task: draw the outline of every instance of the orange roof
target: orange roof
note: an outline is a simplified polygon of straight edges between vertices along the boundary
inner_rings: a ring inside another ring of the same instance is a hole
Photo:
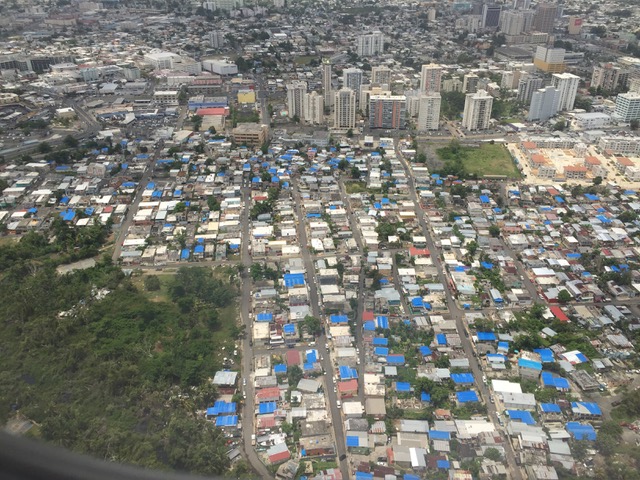
[[[625,157],[619,157],[618,156],[617,161],[620,165],[627,166],[634,166],[635,164],[629,158]]]
[[[255,395],[259,398],[272,398],[279,397],[280,395],[280,391],[279,387],[269,387],[258,390]]]
[[[201,108],[197,110],[196,114],[200,116],[210,115],[225,116],[229,115],[229,111],[228,107],[213,107],[209,108]]]
[[[410,247],[410,255],[413,256],[429,256],[431,252],[427,249],[421,249],[413,247]]]
[[[525,141],[527,142],[522,142],[522,147],[528,149],[533,149],[537,148],[537,145],[535,144],[537,143]]]
[[[538,154],[532,154],[531,157],[531,161],[534,163],[541,164],[545,164],[547,163],[547,159],[544,155]]]
[[[338,390],[342,393],[346,393],[357,392],[358,390],[358,381],[355,379],[350,379],[352,380],[342,381],[338,382]]]
[[[578,165],[572,165],[570,166],[565,166],[564,169],[565,172],[570,172],[568,171],[577,172],[586,172],[588,171],[587,167]]]
[[[589,156],[585,157],[585,163],[592,165],[601,165],[601,161],[597,158],[592,156]]]

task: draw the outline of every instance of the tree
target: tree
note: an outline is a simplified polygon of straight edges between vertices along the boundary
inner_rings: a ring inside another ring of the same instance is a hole
[[[563,119],[561,119],[555,123],[552,128],[555,131],[561,131],[565,130],[566,126],[567,126],[565,120]]]
[[[353,166],[350,171],[352,179],[358,180],[360,177],[361,173],[359,168],[355,166]]]
[[[502,456],[499,450],[495,448],[491,447],[490,447],[485,450],[483,457],[487,458],[496,462],[498,462],[502,460]]]
[[[493,237],[499,237],[501,231],[499,226],[495,225],[491,225],[489,228],[489,234]]]
[[[293,365],[288,368],[287,374],[289,386],[295,388],[303,377],[303,372],[299,365]]]
[[[353,129],[349,128],[346,134],[346,135],[348,138],[352,138],[354,135]]]
[[[321,321],[317,318],[308,314],[304,319],[303,322],[304,327],[308,334],[316,336],[322,332],[322,325]]]
[[[636,129],[637,131],[640,126],[640,120],[636,119],[634,119],[630,121],[630,129],[635,131]]]
[[[37,152],[41,154],[45,154],[51,152],[52,148],[50,144],[46,142],[42,142],[38,145],[37,150]]]
[[[558,294],[557,298],[560,303],[565,304],[572,300],[572,296],[566,289],[562,289]]]
[[[345,159],[347,158],[344,158],[340,160],[337,166],[341,171],[346,171],[350,164],[349,164],[348,160]]]
[[[145,289],[148,291],[156,291],[160,290],[161,286],[160,280],[159,280],[158,276],[154,275],[149,275],[145,277],[144,282]]]
[[[79,143],[77,139],[71,135],[67,135],[63,140],[63,144],[68,148],[77,148]]]
[[[600,176],[595,176],[593,180],[593,185],[598,186],[602,184],[603,180],[604,179]]]

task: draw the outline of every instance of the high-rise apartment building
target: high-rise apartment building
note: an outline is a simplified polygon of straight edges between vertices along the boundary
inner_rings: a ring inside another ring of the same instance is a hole
[[[324,102],[325,106],[330,107],[333,105],[332,75],[332,68],[331,64],[328,59],[324,59],[322,63],[322,79]]]
[[[542,46],[538,46],[535,53],[534,60],[534,65],[539,69],[547,73],[563,73],[566,67],[565,58],[566,49],[558,48],[549,48]]]
[[[343,128],[350,129],[355,127],[356,121],[356,96],[354,90],[344,89],[335,92],[334,99],[334,128]]]
[[[474,93],[470,93],[466,95],[464,110],[463,114],[462,127],[470,131],[479,130],[484,130],[489,128],[493,101],[493,97],[484,90],[480,90]]]
[[[357,46],[356,51],[357,55],[361,57],[374,56],[384,52],[384,34],[378,30],[371,33],[357,36]]]
[[[389,96],[391,95],[391,91],[382,86],[377,86],[369,84],[365,84],[361,86],[361,90],[359,96],[359,103],[360,107],[364,114],[368,116],[369,110],[369,100],[372,95],[384,95]]]
[[[441,105],[441,96],[439,92],[430,92],[420,96],[419,105],[419,109],[417,127],[418,131],[438,130],[439,126],[440,111]]]
[[[500,21],[501,9],[502,9],[501,5],[489,4],[484,4],[482,10],[482,28],[498,28]]]
[[[356,99],[358,100],[358,97],[362,83],[363,79],[363,71],[358,68],[347,68],[343,70],[343,87],[350,89],[354,91],[356,95]]]
[[[442,92],[461,92],[463,88],[463,82],[457,76],[453,76],[449,79],[442,80]]]
[[[369,128],[398,129],[404,129],[406,125],[406,97],[403,95],[371,95],[369,102]]]
[[[507,35],[518,35],[522,34],[525,30],[525,25],[526,19],[524,13],[519,11],[506,11],[502,13],[500,21],[500,31]]]
[[[469,73],[464,75],[462,92],[467,93],[475,93],[478,89],[478,84],[480,79],[478,75],[471,73]]]
[[[617,95],[614,114],[623,121],[627,122],[633,120],[640,119],[640,93],[634,92],[629,92]]]
[[[304,95],[303,114],[305,123],[318,125],[323,123],[324,119],[324,97],[315,91],[313,91]]]
[[[437,64],[432,63],[428,64],[422,65],[421,72],[421,76],[420,91],[424,93],[431,92],[440,92],[441,88],[442,66]]]
[[[573,110],[580,79],[580,77],[568,73],[552,74],[552,86],[558,89],[559,93],[558,111],[568,111]]]
[[[619,88],[626,86],[630,74],[629,70],[624,69],[612,63],[607,63],[594,66],[591,81],[591,87],[597,88],[599,87],[606,90],[613,91]]]
[[[224,34],[220,31],[213,31],[209,33],[209,45],[213,48],[220,48],[224,46],[226,40],[225,39]]]
[[[518,82],[517,100],[525,104],[530,104],[532,96],[535,91],[543,87],[543,79],[539,77],[528,74],[523,74]]]
[[[560,98],[559,91],[554,87],[546,87],[536,91],[533,93],[529,109],[528,121],[537,121],[544,122],[555,115],[558,111],[558,103]]]
[[[296,117],[301,120],[304,118],[304,98],[307,92],[307,83],[303,81],[295,81],[287,85],[287,99],[288,115],[290,119]]]
[[[558,6],[554,3],[541,2],[537,4],[536,11],[533,22],[533,29],[536,31],[546,33],[553,33],[554,24],[558,11]]]
[[[391,82],[392,70],[385,66],[372,66],[372,72],[371,83],[375,83],[381,85],[385,85],[390,86]]]

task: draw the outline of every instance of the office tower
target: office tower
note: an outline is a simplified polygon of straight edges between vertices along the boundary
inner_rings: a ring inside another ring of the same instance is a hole
[[[640,74],[634,73],[629,75],[627,82],[628,84],[629,92],[640,92]]]
[[[392,70],[385,66],[376,66],[372,68],[372,74],[371,83],[375,83],[381,85],[385,85],[390,86],[391,80]]]
[[[384,52],[384,36],[382,32],[378,31],[375,31],[371,33],[357,36],[357,47],[356,52],[359,57],[373,56]]]
[[[356,123],[356,96],[353,90],[343,88],[335,93],[334,100],[334,128],[345,128],[347,129],[354,128]]]
[[[220,31],[213,31],[209,33],[209,45],[213,48],[219,48],[223,47],[225,43],[225,39],[224,34]]]
[[[560,73],[564,72],[566,65],[564,60],[565,58],[565,50],[561,48],[549,48],[542,46],[537,46],[534,58],[534,65],[539,69],[547,73]]]
[[[558,90],[554,87],[546,87],[536,91],[533,93],[529,109],[528,121],[536,121],[544,122],[555,115],[558,111],[558,105],[560,96]]]
[[[537,5],[533,23],[533,29],[536,31],[546,33],[553,33],[554,23],[559,9],[555,3],[548,3],[542,2]]]
[[[506,11],[501,15],[500,24],[500,31],[507,35],[518,35],[522,34],[525,30],[526,20],[524,12],[516,11]]]
[[[463,81],[463,86],[462,91],[465,93],[475,93],[478,88],[479,79],[478,75],[471,73],[465,75]]]
[[[530,8],[531,0],[514,0],[512,5],[513,9],[518,10],[527,10]]]
[[[406,110],[408,117],[418,117],[419,113],[421,96],[424,95],[418,90],[405,90],[404,94],[406,98]]]
[[[482,28],[495,28],[499,26],[501,11],[501,5],[484,4],[482,10]]]
[[[527,75],[522,75],[518,83],[518,87],[517,100],[525,104],[530,104],[532,96],[534,92],[542,87],[543,83],[543,79],[539,77],[526,74]]]
[[[431,92],[440,92],[441,88],[442,67],[438,64],[430,63],[432,64],[422,65],[421,72],[421,76],[420,91],[424,93]]]
[[[404,129],[406,125],[406,97],[403,95],[371,95],[369,102],[369,128],[400,129]]]
[[[579,17],[571,16],[569,17],[568,28],[568,34],[571,35],[579,35],[581,32],[583,24],[583,19]]]
[[[558,109],[560,111],[568,111],[573,110],[580,79],[577,75],[566,73],[560,74],[552,74],[552,85],[558,89],[560,97],[559,96]]]
[[[347,88],[353,90],[357,96],[359,94],[362,83],[363,77],[363,71],[358,68],[348,68],[343,71],[343,88]]]
[[[324,97],[315,91],[313,91],[304,95],[303,114],[305,123],[314,124],[321,124],[324,120]]]
[[[208,0],[210,1],[205,1],[202,5],[204,9],[215,11],[220,10],[230,12],[230,11],[244,6],[243,0]]]
[[[419,110],[417,126],[418,131],[438,130],[439,126],[440,111],[441,105],[441,96],[439,92],[429,92],[431,93],[424,94],[420,96],[419,106]]]
[[[629,92],[617,95],[614,114],[625,122],[637,119],[640,119],[640,93],[634,92]]]
[[[483,90],[480,90],[474,93],[468,93],[466,96],[462,124],[463,127],[471,131],[476,130],[483,130],[488,128],[491,116],[493,97]]]
[[[626,86],[627,84],[630,72],[629,71],[611,63],[606,63],[594,67],[590,86],[596,88],[600,87],[601,88],[610,91],[614,91],[619,88]]]
[[[288,115],[290,119],[296,117],[301,120],[304,118],[304,97],[307,92],[307,83],[303,81],[295,81],[287,85],[287,99]]]
[[[323,59],[322,66],[322,81],[323,89],[324,103],[326,107],[331,107],[333,104],[332,76],[332,68],[331,64],[328,59]]]

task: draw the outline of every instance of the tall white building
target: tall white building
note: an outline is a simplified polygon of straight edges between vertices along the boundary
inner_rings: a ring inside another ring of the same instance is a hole
[[[314,124],[322,124],[324,120],[324,97],[315,91],[308,93],[304,95],[303,115],[305,123]]]
[[[371,83],[375,83],[381,85],[385,85],[389,86],[391,83],[392,70],[385,66],[373,66],[372,69],[372,74]]]
[[[301,121],[304,117],[304,99],[307,92],[307,83],[303,81],[295,81],[287,85],[287,100],[288,114],[289,118],[293,118],[297,116]]]
[[[558,111],[568,111],[573,109],[580,79],[578,76],[568,73],[552,74],[552,85],[558,89],[560,97],[559,96]]]
[[[546,87],[536,91],[533,93],[529,109],[528,121],[536,121],[544,122],[555,115],[558,111],[558,105],[560,97],[559,92],[555,87]]]
[[[356,123],[356,96],[354,91],[349,89],[342,89],[334,93],[334,128],[348,128],[346,129],[354,128]]]
[[[440,92],[441,88],[442,69],[441,65],[432,63],[430,64],[422,65],[421,72],[421,79],[420,88],[421,92],[425,93],[430,92]]]
[[[347,68],[343,70],[343,87],[353,90],[357,96],[359,94],[363,79],[363,71],[358,68]]]
[[[225,43],[225,39],[224,34],[220,31],[213,31],[209,33],[209,45],[213,48],[219,48],[223,47]]]
[[[244,6],[243,0],[209,0],[202,3],[204,9],[215,11],[217,10],[230,11]]]
[[[330,107],[333,105],[332,75],[332,67],[330,62],[325,58],[322,63],[322,79],[324,102],[325,106]]]
[[[637,119],[640,119],[640,93],[634,92],[629,92],[617,95],[614,114],[625,122]]]
[[[478,89],[478,84],[480,80],[479,76],[473,73],[469,73],[464,75],[463,82],[463,93],[475,93]]]
[[[384,52],[384,36],[382,32],[378,31],[375,31],[371,33],[357,36],[357,46],[356,51],[357,55],[362,57],[373,56]]]
[[[542,88],[543,84],[543,80],[541,77],[533,76],[527,73],[523,73],[520,77],[517,88],[518,89],[517,98],[518,101],[526,104],[530,103],[533,93],[538,89]]]
[[[493,97],[484,90],[479,90],[474,93],[470,93],[466,95],[464,111],[463,114],[462,127],[471,131],[488,129],[490,121],[493,101]]]
[[[420,96],[417,127],[418,131],[437,130],[439,127],[439,123],[441,103],[441,96],[439,92],[431,92]]]
[[[527,27],[527,18],[523,12],[517,11],[506,11],[501,15],[500,22],[500,30],[506,35],[519,35],[526,31]],[[531,16],[527,17],[531,19]]]

